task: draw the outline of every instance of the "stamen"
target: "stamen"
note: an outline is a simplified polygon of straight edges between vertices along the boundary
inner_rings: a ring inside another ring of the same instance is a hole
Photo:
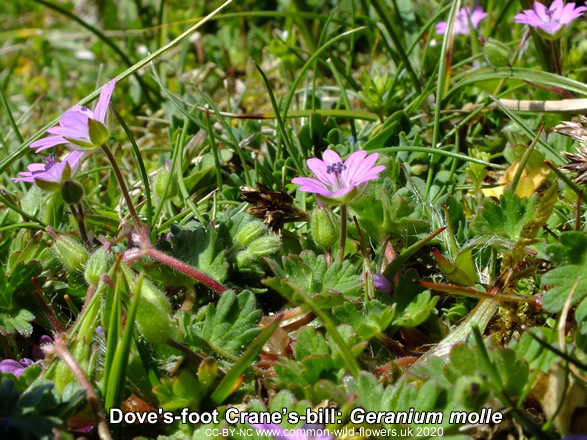
[[[346,169],[346,165],[345,165],[341,162],[330,165],[328,165],[326,169],[326,173],[328,174],[332,173],[339,174],[343,173],[341,172]]]

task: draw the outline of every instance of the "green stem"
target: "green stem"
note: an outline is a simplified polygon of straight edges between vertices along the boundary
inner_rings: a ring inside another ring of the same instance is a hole
[[[218,191],[222,192],[222,174],[221,165],[218,152],[218,148],[215,140],[213,128],[210,117],[210,113],[208,109],[206,109],[205,114],[207,124],[208,134],[210,144],[214,159]],[[243,164],[245,168],[247,164]]]
[[[338,258],[341,263],[344,260],[347,231],[347,209],[346,205],[341,205],[341,221],[340,240],[339,253]]]
[[[20,144],[24,141],[15,121],[13,116],[7,99],[3,89],[0,86],[0,98],[7,114],[9,119],[10,124],[12,127],[16,137]]]
[[[141,224],[136,212],[123,177],[117,163],[115,158],[109,148],[104,144],[101,147],[107,156],[111,164],[115,174],[129,210],[132,219],[138,233],[141,229]]]
[[[150,186],[146,169],[141,154],[140,150],[127,124],[117,111],[111,108],[115,117],[125,132],[132,146],[132,151],[139,169],[145,188],[145,194],[147,206],[147,223],[152,226],[152,202]]]

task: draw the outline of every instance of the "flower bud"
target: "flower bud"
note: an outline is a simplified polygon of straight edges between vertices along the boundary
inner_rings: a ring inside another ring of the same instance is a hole
[[[338,229],[330,211],[325,206],[318,206],[313,211],[311,215],[311,230],[312,236],[316,244],[323,249],[329,248],[335,244],[339,237]]]
[[[65,202],[69,204],[75,204],[79,203],[84,193],[83,186],[79,182],[72,180],[65,180],[61,185],[61,194]]]
[[[373,274],[373,280],[375,289],[383,293],[387,294],[391,294],[391,285],[389,281],[384,275],[380,274]]]
[[[135,320],[139,331],[147,341],[156,344],[164,344],[169,340],[171,333],[171,329],[169,315],[163,310],[143,297],[139,298]],[[141,294],[145,293],[144,287]]]
[[[247,246],[255,239],[265,232],[266,228],[261,222],[257,221],[251,221],[244,226],[237,235],[236,239],[238,244],[243,247]]]
[[[109,262],[110,258],[106,250],[102,247],[100,247],[91,255],[85,268],[84,275],[87,282],[91,284],[98,284],[102,274],[107,272],[109,266]]]
[[[273,235],[268,235],[256,239],[248,245],[248,251],[253,258],[258,258],[268,256],[275,253],[279,251],[281,246],[281,243],[279,238]]]
[[[210,387],[214,382],[217,376],[218,372],[218,365],[215,359],[209,358],[203,360],[200,364],[198,370],[198,379],[201,384],[205,387]]]
[[[252,257],[248,251],[249,250],[245,250],[238,252],[236,256],[236,264],[239,269],[243,269],[247,267],[250,263],[252,259]]]
[[[490,38],[483,46],[483,53],[487,61],[491,66],[495,68],[506,67],[510,65],[511,52],[508,46],[498,40]]]
[[[82,271],[84,266],[88,259],[89,255],[85,247],[79,242],[70,236],[62,235],[57,236],[52,249],[55,254],[65,267],[71,271]]]
[[[155,178],[154,186],[156,194],[160,197],[164,194],[168,179],[171,179],[169,184],[169,188],[167,192],[167,197],[173,197],[177,194],[178,190],[178,185],[175,176],[171,175],[169,170],[163,167],[157,174]]]

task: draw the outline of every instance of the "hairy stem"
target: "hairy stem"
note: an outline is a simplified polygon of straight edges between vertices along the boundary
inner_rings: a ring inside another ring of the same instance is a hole
[[[160,262],[169,266],[201,282],[218,293],[221,294],[227,290],[227,288],[219,282],[213,278],[185,263],[154,248],[151,247],[146,250],[146,254]]]
[[[109,148],[104,144],[101,147],[107,156],[111,164],[114,171],[127,205],[137,231],[141,231],[141,224],[136,212],[121,172],[119,168],[115,158]]]
[[[87,398],[93,413],[97,420],[98,433],[101,440],[110,440],[112,439],[106,419],[106,416],[103,410],[98,396],[82,369],[73,356],[68,350],[65,343],[60,337],[56,337],[55,340],[54,351],[65,363],[70,368],[80,385],[87,392]]]
[[[346,240],[347,230],[347,209],[346,205],[342,205],[341,208],[341,215],[340,213],[341,219],[340,240],[339,253],[338,258],[341,263],[344,260]]]
[[[79,230],[81,238],[90,250],[92,246],[88,237],[86,227],[85,229],[84,212],[81,203],[77,205],[77,209],[75,205],[70,205],[71,210],[78,225]]]

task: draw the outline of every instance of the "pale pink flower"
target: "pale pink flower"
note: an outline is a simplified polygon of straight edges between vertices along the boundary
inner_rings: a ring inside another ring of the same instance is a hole
[[[558,38],[560,35],[571,22],[583,15],[587,8],[583,6],[575,8],[575,3],[571,2],[565,6],[562,0],[555,0],[548,8],[543,4],[536,1],[533,5],[533,9],[525,10],[515,16],[515,22],[528,25],[536,28],[541,31],[543,35],[549,38]]]
[[[476,6],[471,14],[469,7],[463,7],[458,12],[453,25],[453,33],[458,34],[469,34],[470,30],[469,21],[470,19],[471,25],[476,30],[479,24],[487,15],[480,6]],[[446,33],[447,26],[447,22],[440,22],[436,24],[436,33],[442,35]]]
[[[295,184],[300,185],[299,191],[314,193],[323,201],[334,204],[346,204],[360,196],[366,188],[370,180],[376,179],[378,174],[384,170],[385,166],[373,166],[378,158],[378,152],[367,156],[367,152],[363,150],[353,153],[343,162],[340,156],[332,150],[326,150],[323,154],[323,160],[312,158],[307,160],[307,165],[317,178],[298,177],[291,180]]]
[[[115,77],[110,83],[103,86],[97,103],[93,111],[86,107],[77,105],[73,107],[67,113],[63,114],[57,126],[49,128],[47,131],[51,135],[31,143],[30,148],[36,149],[37,152],[59,145],[64,144],[69,148],[81,151],[86,151],[100,147],[107,139],[109,132],[109,106],[111,98],[117,79]]]
[[[31,183],[35,183],[42,189],[50,191],[59,191],[62,183],[71,178],[77,171],[85,154],[79,151],[71,151],[61,163],[52,157],[47,158],[45,162],[41,163],[32,163],[27,166],[28,171],[19,172],[20,177],[10,179],[14,181],[22,181]]]

